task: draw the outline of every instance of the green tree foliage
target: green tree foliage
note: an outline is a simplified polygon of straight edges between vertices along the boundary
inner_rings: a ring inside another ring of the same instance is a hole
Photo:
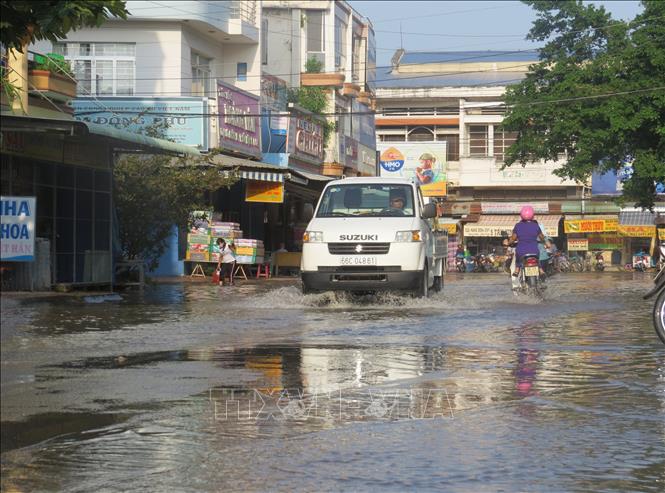
[[[13,48],[21,52],[24,45],[34,41],[47,39],[54,42],[64,38],[70,30],[76,30],[82,27],[98,27],[112,15],[126,20],[128,13],[125,7],[125,1],[119,0],[34,0],[30,1],[10,0],[0,0],[2,15],[0,22],[0,42],[7,48]]]
[[[159,155],[124,155],[116,164],[114,170],[114,197],[120,232],[120,241],[124,256],[129,259],[143,258],[152,270],[157,267],[159,258],[165,250],[166,239],[170,236],[173,225],[188,229],[191,211],[211,208],[209,201],[211,193],[223,187],[228,187],[238,180],[235,176],[214,165],[206,158],[176,158]]]
[[[630,22],[613,20],[604,7],[578,1],[549,1],[523,0],[537,12],[537,18],[527,38],[546,43],[540,54],[540,62],[532,66],[527,76],[521,83],[508,88],[505,99],[509,109],[503,123],[504,129],[518,131],[518,139],[506,155],[506,166],[518,162],[522,164],[539,159],[554,160],[559,156],[566,155],[563,166],[556,172],[559,176],[584,181],[595,171],[618,170],[625,161],[633,161],[633,176],[624,184],[623,199],[644,207],[653,207],[656,182],[665,182],[665,1],[643,1],[644,11]]]

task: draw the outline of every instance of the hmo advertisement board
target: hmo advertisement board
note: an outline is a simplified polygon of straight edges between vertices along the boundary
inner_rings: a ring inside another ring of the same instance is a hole
[[[439,197],[446,195],[446,142],[424,143],[408,143],[393,142],[377,144],[377,149],[380,153],[380,177],[400,177],[412,180],[420,186],[424,196]]]
[[[36,197],[6,196],[0,196],[0,239],[1,261],[29,262],[34,261],[36,202]]]

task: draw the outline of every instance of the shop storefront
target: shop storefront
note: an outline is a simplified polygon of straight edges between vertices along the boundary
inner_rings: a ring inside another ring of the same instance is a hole
[[[632,210],[622,210],[619,215],[618,233],[622,239],[622,258],[626,263],[632,260],[632,256],[640,252],[644,252],[652,256],[657,243],[656,240],[656,225],[655,227],[656,212]]]
[[[624,241],[618,232],[619,216],[614,214],[600,215],[567,215],[564,221],[564,230],[567,240],[566,249],[570,255],[584,256],[589,252],[602,252],[606,264],[612,264],[616,265],[622,263],[620,252]]]

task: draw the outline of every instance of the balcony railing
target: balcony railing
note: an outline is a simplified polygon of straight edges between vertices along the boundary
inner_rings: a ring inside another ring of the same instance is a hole
[[[258,27],[256,18],[257,16],[257,2],[253,0],[235,0],[228,2],[229,17],[240,19],[254,27]]]

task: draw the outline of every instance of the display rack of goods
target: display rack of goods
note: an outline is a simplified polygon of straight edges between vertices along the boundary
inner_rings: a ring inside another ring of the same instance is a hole
[[[206,262],[210,260],[209,249],[210,245],[208,241],[205,243],[188,243],[187,247],[186,260],[195,261],[202,261]]]
[[[263,242],[261,240],[247,239],[238,239],[234,241],[237,262],[243,264],[256,264],[264,262],[265,251]]]
[[[242,238],[243,233],[238,223],[213,221],[210,226],[210,230],[211,236],[216,237],[214,238],[220,237],[224,238],[228,240],[232,240],[238,238]]]

